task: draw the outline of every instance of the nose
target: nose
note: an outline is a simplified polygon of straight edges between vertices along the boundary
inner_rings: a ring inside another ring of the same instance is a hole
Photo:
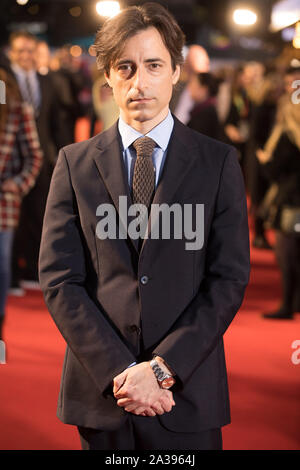
[[[147,84],[147,76],[146,71],[144,66],[138,66],[136,69],[135,73],[132,78],[133,82],[132,83],[134,88],[138,90],[143,90],[146,88]]]

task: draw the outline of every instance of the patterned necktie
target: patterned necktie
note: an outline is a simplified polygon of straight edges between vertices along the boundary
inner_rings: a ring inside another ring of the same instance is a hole
[[[152,199],[155,187],[155,170],[151,156],[156,145],[155,141],[148,137],[140,137],[133,144],[137,154],[137,158],[134,166],[133,183],[133,204],[143,204],[149,209]]]

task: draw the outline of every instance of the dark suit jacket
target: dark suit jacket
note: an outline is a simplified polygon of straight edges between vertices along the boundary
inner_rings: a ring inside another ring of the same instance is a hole
[[[112,379],[135,360],[151,359],[153,351],[163,357],[176,373],[178,385],[174,395],[176,405],[171,411],[159,417],[164,426],[173,431],[195,431],[222,426],[230,421],[227,379],[222,336],[241,305],[249,274],[249,248],[247,214],[244,185],[239,165],[233,148],[204,136],[186,127],[175,118],[175,122],[162,175],[152,203],[199,203],[205,204],[204,247],[197,251],[185,250],[186,239],[146,239],[139,254],[136,241],[129,238],[100,240],[95,234],[97,222],[96,209],[100,203],[112,203],[118,208],[118,195],[130,195],[122,161],[117,125],[87,141],[67,146],[61,150],[53,176],[45,216],[40,255],[40,282],[50,312],[67,343],[58,408],[58,417],[66,423],[101,429],[115,429],[126,419],[127,413],[117,406],[111,390]],[[148,283],[142,284],[141,278],[148,275]]]
[[[222,137],[221,127],[217,113],[215,104],[211,100],[207,100],[207,102],[195,106],[191,113],[191,117],[187,125],[189,127],[205,135],[215,139],[221,139]]]
[[[39,113],[37,117],[37,126],[42,148],[43,148],[48,160],[54,165],[56,161],[57,153],[56,135],[59,125],[57,119],[58,101],[57,94],[51,79],[48,75],[44,76],[38,73],[37,75],[40,86],[41,100],[41,105]]]

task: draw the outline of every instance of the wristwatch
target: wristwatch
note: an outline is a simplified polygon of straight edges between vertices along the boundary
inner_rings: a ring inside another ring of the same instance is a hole
[[[160,367],[158,363],[155,359],[150,360],[150,365],[155,375],[157,380],[160,387],[164,389],[168,389],[172,387],[175,383],[175,380],[172,375],[169,374],[163,371]]]

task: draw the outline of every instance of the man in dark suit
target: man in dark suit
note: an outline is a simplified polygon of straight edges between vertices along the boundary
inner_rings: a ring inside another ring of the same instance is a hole
[[[97,35],[95,43],[98,67],[103,70],[120,110],[120,119],[110,129],[84,142],[65,147],[60,152],[50,188],[45,217],[40,255],[40,281],[48,308],[67,344],[57,416],[65,423],[78,425],[83,449],[222,449],[221,427],[230,421],[227,378],[222,337],[241,304],[249,275],[249,249],[247,215],[244,185],[239,165],[233,148],[197,133],[180,123],[169,111],[172,89],[179,77],[184,36],[173,17],[160,5],[151,3],[138,7],[130,7],[105,23]],[[151,209],[148,232],[143,232],[147,209]]]
[[[35,36],[25,31],[18,31],[11,34],[9,41],[9,55],[11,63],[11,70],[18,84],[23,100],[33,106],[39,139],[44,156],[41,171],[34,187],[23,200],[19,226],[15,236],[13,254],[13,287],[18,287],[18,283],[21,277],[36,281],[38,280],[38,258],[44,212],[51,178],[57,154],[58,147],[55,142],[55,137],[57,126],[57,101],[55,91],[50,78],[37,72],[35,58],[37,42]],[[24,259],[26,265],[20,270],[19,261],[20,257]],[[21,146],[18,151],[25,152]]]

